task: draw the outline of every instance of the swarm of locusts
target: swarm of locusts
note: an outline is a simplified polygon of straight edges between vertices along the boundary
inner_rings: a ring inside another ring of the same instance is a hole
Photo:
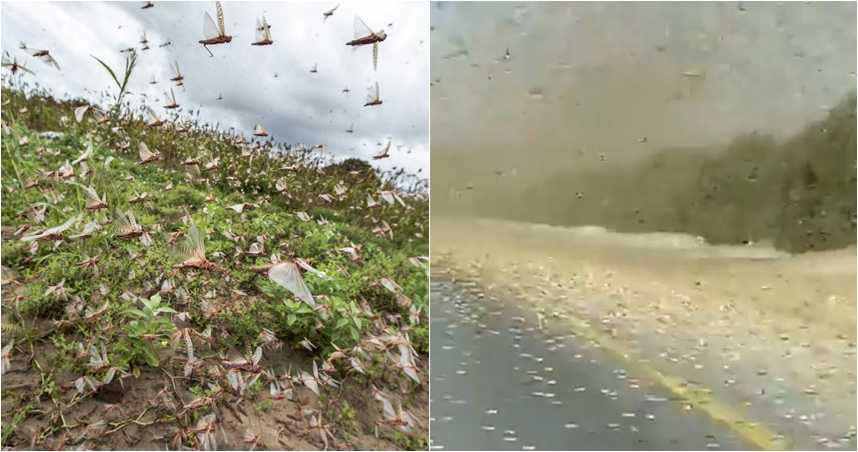
[[[233,43],[233,36],[226,31],[225,16],[221,2],[215,2],[216,21],[207,11],[203,11],[203,19],[202,34],[198,42],[210,57],[215,57],[209,46],[225,45]],[[377,72],[380,44],[388,38],[384,30],[373,31],[360,17],[355,16],[353,23],[353,39],[344,44],[354,49],[371,45],[373,69]],[[255,22],[255,37],[250,46],[266,47],[274,45],[271,27],[264,15]],[[28,47],[26,43],[20,42],[19,49],[33,57],[37,58],[60,71],[60,65],[47,49],[36,49]],[[18,62],[17,58],[4,51],[2,65],[13,75],[26,73],[35,76],[33,71]],[[383,105],[378,82],[369,85],[364,107]],[[164,91],[163,108],[169,110],[181,108],[171,87],[168,91]],[[176,73],[168,80],[178,87],[185,87],[185,76],[181,73],[178,61],[174,61],[173,69]],[[155,111],[147,106],[147,113],[151,126],[159,126],[163,123]],[[139,40],[139,52],[150,51],[149,40],[144,29]],[[323,23],[333,16],[339,5],[322,12]],[[138,53],[138,47],[121,48],[120,53],[133,54]],[[146,11],[155,7],[154,2],[146,2],[139,8]],[[269,133],[261,134],[257,133],[261,125],[257,125],[253,132],[253,136],[264,137]],[[158,44],[158,48],[166,48],[172,45],[172,40]],[[149,85],[158,85],[159,81],[152,75]],[[310,72],[314,74],[319,72],[318,65],[314,64]],[[222,93],[218,93],[216,100],[223,100]],[[110,68],[111,75],[116,79],[116,75]],[[384,157],[375,157],[376,159],[389,157],[386,153]],[[146,93],[141,93],[140,97],[146,97]],[[348,93],[349,88],[342,91]],[[353,125],[348,129],[353,131]]]
[[[151,107],[108,109],[78,101],[59,101],[26,83],[32,71],[8,54],[3,61],[13,77],[4,78],[2,139],[3,199],[3,445],[32,448],[183,448],[217,449],[368,448],[352,439],[361,434],[374,435],[392,448],[424,448],[428,405],[428,200],[425,183],[399,171],[381,173],[359,159],[334,164],[315,148],[248,139],[243,133],[157,111]],[[206,14],[204,47],[234,42],[224,29],[223,10],[218,2],[216,23]],[[257,23],[257,46],[272,46],[271,26],[263,16]],[[387,36],[370,32],[348,45],[378,44]],[[172,87],[160,107],[169,112],[180,109]],[[171,82],[179,86],[187,82],[176,61]],[[59,69],[48,51],[35,57]],[[251,135],[265,138],[269,133],[258,123]],[[146,2],[141,13],[161,6]],[[386,158],[390,143],[375,158]],[[335,8],[322,15],[327,22]]]

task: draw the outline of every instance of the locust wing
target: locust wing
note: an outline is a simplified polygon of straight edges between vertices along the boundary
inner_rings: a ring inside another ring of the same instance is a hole
[[[197,258],[201,259],[205,259],[205,250],[204,241],[201,233],[196,224],[192,224],[187,234],[185,242],[179,247],[179,252],[183,259]]]
[[[49,64],[53,65],[57,70],[61,70],[60,66],[56,60],[52,57],[50,55],[46,55],[46,62]]]
[[[79,157],[72,161],[71,165],[76,165],[81,162],[87,159],[93,154],[94,150],[92,143],[88,143],[87,148]],[[79,107],[75,111],[76,116],[79,109],[84,107]]]
[[[206,40],[215,38],[220,36],[218,28],[212,18],[208,13],[209,12],[204,12],[203,19],[203,35]]]
[[[154,157],[156,155],[150,151],[148,147],[144,142],[140,142],[139,145],[139,150],[138,154],[141,161],[145,161]]]
[[[271,33],[270,31],[271,27],[267,22],[264,16],[262,18],[262,25],[264,29],[263,32],[263,36],[265,40],[272,40],[271,37]]]
[[[146,109],[150,124],[155,124],[160,123],[160,119],[151,107],[147,106]]]
[[[94,188],[76,182],[70,181],[69,183],[76,186],[80,188],[91,201],[97,202],[101,202],[101,199]]]
[[[405,374],[417,383],[420,384],[420,379],[416,371],[413,356],[408,345],[404,344],[400,344],[398,346],[400,354],[399,364]]]
[[[225,36],[224,16],[222,6],[220,1],[216,2],[217,17],[218,21],[217,23],[219,32],[219,36]]]
[[[22,241],[27,242],[41,238],[49,235],[62,233],[70,228],[82,219],[84,215],[80,214],[76,216],[71,218],[62,224],[45,230],[42,233],[21,238]]]
[[[364,21],[357,16],[355,16],[354,21],[354,39],[357,39],[369,36],[373,34],[372,30],[366,25]]]
[[[379,159],[384,158],[389,156],[389,151],[391,144],[390,140],[386,147],[373,157],[376,159]]]
[[[308,264],[307,262],[300,258],[296,258],[295,263],[304,270],[309,272],[322,279],[331,279],[325,273],[318,270]]]
[[[378,42],[374,42],[373,45],[372,49],[373,53],[373,66],[375,71],[377,71],[378,55],[379,46]]]
[[[377,81],[374,85],[370,85],[368,88],[367,99],[366,98],[367,103],[369,103],[374,102],[377,98],[378,100],[378,85]]]
[[[289,260],[275,265],[270,269],[268,275],[271,280],[287,289],[296,297],[315,309],[316,305],[312,295],[305,283],[297,265]]]
[[[256,24],[256,42],[260,42],[265,40],[265,28],[260,19],[257,19]]]
[[[74,113],[76,121],[76,122],[80,123],[83,119],[85,114],[88,110],[89,106],[85,105],[75,108]]]
[[[57,70],[61,70],[61,69],[57,61],[48,53],[45,54],[38,57],[41,61],[56,68]]]

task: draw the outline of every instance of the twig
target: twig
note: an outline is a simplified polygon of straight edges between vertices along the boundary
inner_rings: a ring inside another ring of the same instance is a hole
[[[105,432],[104,435],[108,435],[120,430],[126,426],[132,423],[143,426],[151,425],[159,421],[158,419],[154,420],[150,422],[140,422],[139,420],[149,411],[150,407],[146,407],[137,417],[136,419],[131,419],[117,423],[110,423],[110,425],[116,425],[116,427],[110,430]]]

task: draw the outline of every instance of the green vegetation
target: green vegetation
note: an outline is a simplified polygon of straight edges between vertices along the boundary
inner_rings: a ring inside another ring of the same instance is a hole
[[[175,331],[175,327],[169,317],[159,314],[176,314],[175,310],[161,304],[160,296],[156,293],[149,300],[141,299],[143,310],[130,307],[123,312],[126,316],[134,319],[127,323],[127,335],[122,337],[116,347],[116,354],[120,356],[118,363],[122,368],[132,363],[140,365],[145,363],[152,367],[159,367],[159,357],[152,346],[167,338]]]
[[[40,412],[36,447],[56,447],[68,428],[61,425],[87,398],[106,398],[115,380],[121,380],[121,393],[135,392],[135,385],[163,385],[174,408],[162,403],[146,408],[147,400],[123,400],[125,408],[139,406],[144,422],[169,425],[183,447],[199,447],[197,435],[186,433],[214,407],[247,403],[263,412],[274,412],[286,403],[309,432],[298,436],[321,447],[321,439],[311,428],[314,416],[324,420],[339,446],[347,448],[352,435],[378,433],[391,444],[425,445],[428,392],[428,262],[428,200],[422,192],[402,189],[407,175],[379,173],[360,160],[331,164],[314,153],[243,142],[208,125],[174,121],[153,129],[126,109],[106,115],[87,113],[79,123],[72,111],[83,102],[57,100],[41,91],[4,88],[2,157],[3,291],[3,344],[16,340],[10,354],[12,368],[32,380],[52,375],[63,390],[49,400],[27,390],[3,391],[3,446],[32,447],[31,438],[15,427]],[[315,310],[266,276],[273,257],[285,261],[300,259],[319,272],[307,271],[302,275],[317,304]],[[181,268],[191,224],[201,231],[204,256],[214,268]],[[356,393],[373,416],[356,416],[349,404],[340,404],[338,381]],[[372,398],[373,386],[407,410],[396,419],[385,419],[380,402]],[[60,234],[62,238],[24,239],[81,215],[80,219]],[[313,409],[298,404],[298,393],[311,390],[318,385],[318,401]],[[163,159],[140,165],[137,146],[143,142]],[[87,211],[91,199],[83,187],[91,187],[109,207]],[[89,444],[127,448],[114,433]],[[143,234],[122,239],[133,217]],[[45,351],[32,367],[27,358],[33,349]],[[394,191],[402,201],[384,202],[382,193]],[[38,333],[22,336],[32,322],[38,324]],[[394,281],[398,289],[385,288],[384,278]],[[326,423],[342,418],[342,430]],[[118,431],[126,425],[120,420],[110,427]],[[405,371],[414,367],[419,383]],[[380,204],[368,209],[367,196]],[[178,398],[183,393],[195,395],[195,400]],[[7,270],[16,275],[7,285]]]
[[[135,67],[137,62],[137,55],[136,51],[131,51],[126,57],[125,66],[122,75],[122,81],[120,81],[113,69],[102,60],[97,57],[92,56],[108,73],[117,86],[118,92],[116,96],[116,107],[120,106],[124,97],[127,92],[128,83]]]

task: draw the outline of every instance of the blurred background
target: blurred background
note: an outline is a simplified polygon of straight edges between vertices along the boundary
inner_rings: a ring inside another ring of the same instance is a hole
[[[765,242],[790,252],[839,248],[855,242],[855,123],[856,11],[854,3],[788,3],[776,2],[672,3],[433,3],[431,10],[432,194],[433,216],[483,216],[567,226],[595,224],[623,232],[677,232],[703,236],[709,243],[742,244]]]

